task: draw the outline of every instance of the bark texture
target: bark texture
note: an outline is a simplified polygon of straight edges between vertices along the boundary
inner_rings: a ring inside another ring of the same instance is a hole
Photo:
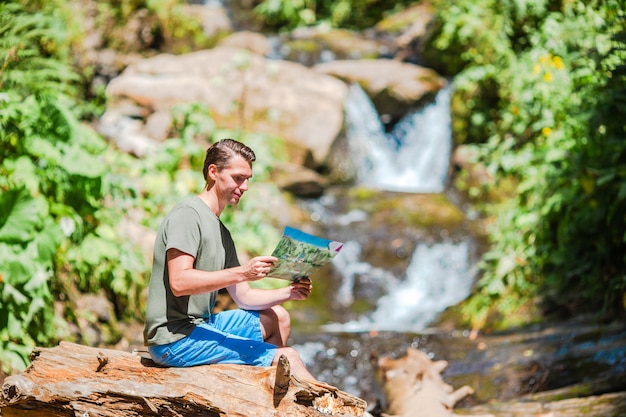
[[[284,360],[276,367],[253,367],[237,365],[211,365],[186,368],[166,368],[157,366],[149,359],[123,351],[93,348],[72,343],[62,342],[59,346],[52,348],[37,348],[32,352],[32,365],[25,372],[5,378],[0,397],[0,413],[3,417],[16,416],[40,417],[85,416],[127,417],[142,416],[320,416],[325,415],[364,416],[366,405],[365,401],[323,383],[304,381],[289,375],[289,364]]]

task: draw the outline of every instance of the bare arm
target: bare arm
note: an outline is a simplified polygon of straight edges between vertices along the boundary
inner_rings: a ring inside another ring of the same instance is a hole
[[[265,277],[276,258],[271,256],[261,256],[253,258],[245,265],[216,271],[203,271],[194,268],[194,257],[177,249],[169,249],[167,252],[167,258],[170,286],[172,291],[175,296],[181,296],[190,295],[213,291],[239,284],[246,284],[249,288],[248,281],[254,281]]]
[[[227,287],[229,293],[237,305],[241,308],[251,310],[263,310],[282,303],[289,300],[305,300],[310,294],[312,287],[311,281],[306,278],[296,283],[292,283],[286,287],[275,289],[263,289],[253,288],[246,282],[240,283]]]

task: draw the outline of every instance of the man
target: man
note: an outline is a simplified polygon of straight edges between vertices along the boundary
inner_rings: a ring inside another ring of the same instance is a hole
[[[312,287],[310,280],[302,280],[287,287],[269,290],[253,288],[248,283],[266,277],[276,258],[271,256],[254,257],[244,265],[239,264],[231,234],[218,218],[227,204],[237,204],[248,187],[248,182],[252,175],[252,163],[256,158],[252,150],[240,142],[225,138],[207,149],[203,170],[206,186],[202,192],[181,202],[169,212],[159,228],[154,249],[154,260],[149,289],[144,339],[153,360],[162,365],[179,367],[218,363],[243,364],[261,366],[276,365],[279,357],[284,354],[290,362],[291,373],[302,378],[314,381],[314,377],[309,373],[296,350],[286,345],[290,331],[290,315],[280,304],[289,300],[304,300],[309,296]],[[216,292],[225,287],[239,308],[212,315]]]

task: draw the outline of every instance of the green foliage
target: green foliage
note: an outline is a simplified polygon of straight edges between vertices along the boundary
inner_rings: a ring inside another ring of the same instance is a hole
[[[28,365],[28,355],[35,345],[49,346],[68,336],[67,323],[74,322],[81,329],[98,319],[76,307],[82,293],[104,293],[114,305],[116,315],[108,327],[114,326],[116,319],[141,319],[149,268],[139,249],[122,233],[121,226],[130,217],[142,212],[140,219],[145,227],[155,231],[166,212],[182,198],[200,191],[204,185],[201,171],[206,147],[214,140],[234,134],[217,130],[207,108],[195,104],[176,107],[173,111],[174,133],[154,154],[140,160],[114,150],[90,127],[80,119],[90,107],[82,101],[82,79],[78,74],[70,51],[75,39],[70,39],[67,4],[60,2],[23,5],[13,2],[0,4],[0,161],[0,362],[7,373]],[[226,215],[224,220],[234,231],[242,252],[266,253],[275,240],[275,229],[266,222],[269,208],[265,203],[279,195],[276,188],[260,186],[255,199]],[[255,179],[267,179],[272,159],[284,151],[275,138],[249,134],[245,139],[257,152],[260,161],[254,166]],[[124,15],[147,5],[142,3],[124,2],[113,10]],[[108,343],[115,342],[116,330],[110,327]],[[149,7],[164,6],[164,2],[154,1]]]
[[[50,292],[48,283],[52,276],[53,266],[53,255],[63,236],[61,228],[50,219],[48,205],[45,198],[32,196],[25,187],[4,190],[0,196],[0,211],[2,215],[0,222],[0,257],[3,261],[0,265],[0,298],[2,302],[0,310],[0,346],[3,352],[0,356],[6,369],[21,369],[27,364],[26,359],[33,345],[37,343],[46,344],[56,336],[54,321],[53,298]]]
[[[255,9],[256,13],[263,18],[263,23],[270,28],[284,30],[303,26],[322,25],[338,28],[363,29],[372,27],[388,12],[414,2],[414,0],[393,1],[389,0],[263,0]]]
[[[117,294],[132,294],[136,286],[119,284],[118,279],[135,274],[138,268],[128,265],[136,263],[131,250],[123,255],[119,252],[125,248],[105,225],[117,223],[118,214],[105,210],[104,199],[114,186],[107,175],[104,157],[108,151],[105,143],[94,131],[79,120],[80,105],[75,96],[80,90],[77,86],[78,77],[67,59],[65,39],[54,5],[42,6],[33,12],[16,3],[2,3],[0,7],[1,25],[0,48],[3,58],[0,77],[3,92],[0,102],[0,204],[2,211],[0,218],[0,298],[0,320],[4,324],[0,333],[0,360],[6,370],[23,368],[34,344],[49,345],[65,334],[62,320],[57,319],[54,299],[60,292],[65,297],[77,287],[91,292],[103,288]],[[120,264],[116,258],[129,258]]]
[[[465,304],[463,310],[474,326],[506,326],[532,320],[540,313],[593,311],[599,304],[607,314],[619,314],[624,308],[626,278],[625,164],[624,124],[626,83],[624,70],[626,25],[624,1],[596,2],[567,2],[525,1],[485,2],[469,0],[450,4],[444,1],[438,3],[440,27],[431,45],[445,51],[465,51],[442,63],[452,71],[460,71],[456,77],[455,128],[463,142],[474,144],[495,181],[488,193],[496,193],[501,182],[513,180],[517,187],[513,196],[486,207],[486,213],[494,219],[489,230],[492,246],[482,259],[483,273],[473,296]]]
[[[143,51],[153,50],[183,53],[211,46],[217,40],[207,38],[204,31],[200,20],[185,10],[186,2],[181,0],[108,0],[97,2],[98,12],[96,19],[97,26],[104,29],[102,35],[105,46],[123,52],[135,52],[138,47]]]

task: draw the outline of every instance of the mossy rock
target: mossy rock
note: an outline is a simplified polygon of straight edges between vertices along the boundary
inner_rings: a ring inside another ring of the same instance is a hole
[[[435,227],[449,230],[453,230],[460,227],[466,219],[463,212],[457,207],[443,194],[412,194],[394,193],[358,187],[350,191],[353,200],[351,209],[360,209],[368,212],[372,223],[383,223],[393,225],[404,225],[419,228],[428,228]]]

